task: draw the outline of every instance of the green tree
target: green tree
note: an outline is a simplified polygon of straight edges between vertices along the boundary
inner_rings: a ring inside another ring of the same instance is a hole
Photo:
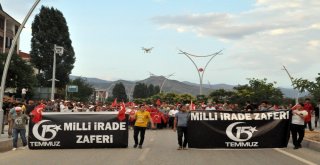
[[[120,82],[116,84],[115,85],[112,91],[113,98],[117,98],[118,101],[125,101],[125,103],[128,99],[125,89],[125,85],[124,87],[123,83]]]
[[[148,89],[148,97],[153,96],[155,94],[154,85],[153,84],[149,84]]]
[[[178,99],[179,95],[175,93],[166,93],[163,99],[164,99],[164,101],[170,104],[174,104],[178,102]]]
[[[52,8],[41,6],[40,13],[35,16],[32,25],[32,30],[31,49],[30,53],[31,57],[31,61],[34,65],[39,71],[37,77],[40,86],[50,86],[51,82],[47,80],[52,79],[54,44],[64,47],[64,53],[60,56],[56,54],[56,77],[59,81],[55,82],[57,87],[64,88],[69,81],[69,76],[74,66],[75,58],[75,54],[72,45],[68,28],[67,23],[63,15],[59,10]]]
[[[300,91],[298,92],[303,92],[308,91],[312,95],[314,99],[319,99],[320,97],[320,73],[318,73],[318,77],[315,78],[315,82],[307,80],[307,79],[300,78],[292,80],[295,87],[295,89],[297,89]]]
[[[178,96],[178,100],[177,101],[183,104],[190,104],[192,99],[194,102],[194,97],[192,95],[188,94],[182,94]]]
[[[27,64],[27,62],[20,58],[17,54],[13,54],[11,60],[10,66],[9,67],[7,76],[6,81],[6,87],[22,89],[23,88],[32,88],[34,85],[36,81],[35,77],[33,74],[33,69],[31,65]],[[0,75],[2,75],[4,66],[7,56],[7,54],[0,54]]]
[[[257,103],[259,103],[262,101],[267,100],[271,103],[276,104],[282,103],[281,102],[283,98],[283,95],[280,89],[274,87],[275,83],[277,82],[268,83],[266,78],[261,80],[253,78],[249,78],[249,84],[244,85],[240,85],[236,87],[234,87],[234,90],[236,90],[236,96],[234,96],[233,101],[235,101],[243,105],[245,101],[249,101]]]
[[[146,84],[142,83],[137,83],[134,88],[133,94],[133,98],[147,98],[148,96],[148,88]]]
[[[230,101],[231,98],[233,98],[231,97],[235,95],[235,92],[231,91],[227,91],[224,89],[218,89],[213,91],[209,94],[209,98],[213,100],[214,101],[219,102],[223,102]]]
[[[92,94],[93,94],[95,90],[92,85],[88,83],[86,79],[80,77],[75,79],[71,81],[70,81],[69,85],[77,85],[78,87],[78,92],[70,93],[68,93],[68,99],[81,102],[86,102],[90,101],[90,98]]]
[[[160,93],[160,87],[158,85],[154,87],[154,94],[156,94]]]

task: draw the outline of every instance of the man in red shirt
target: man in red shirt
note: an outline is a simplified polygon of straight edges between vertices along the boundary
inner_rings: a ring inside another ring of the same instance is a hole
[[[308,114],[305,118],[305,129],[307,126],[308,125],[310,131],[313,131],[312,127],[311,122],[312,111],[314,110],[312,104],[311,105],[310,100],[311,99],[307,98],[305,100],[304,107],[304,111],[305,109],[308,113]]]

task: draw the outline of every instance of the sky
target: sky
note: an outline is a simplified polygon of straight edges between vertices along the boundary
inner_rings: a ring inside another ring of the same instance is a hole
[[[76,58],[72,75],[86,77],[91,77],[114,81],[121,79],[134,81],[148,78],[152,74],[166,76],[175,73],[169,79],[199,83],[198,71],[190,59],[179,53],[179,50],[198,56],[207,56],[222,50],[222,54],[214,57],[205,70],[202,83],[218,84],[223,83],[233,85],[248,84],[247,78],[256,78],[260,79],[267,78],[268,82],[277,82],[276,87],[291,87],[291,81],[283,69],[285,65],[293,78],[302,78],[314,81],[320,71],[320,0],[226,0],[222,1],[216,0],[98,0],[91,1],[85,0],[42,0],[31,16],[20,37],[20,49],[25,52],[29,52],[31,48],[31,24],[41,5],[55,8],[61,11],[66,19]],[[2,9],[21,23],[35,0],[1,0]],[[204,68],[211,57],[190,57],[199,68]],[[144,53],[141,47],[154,47],[151,53]]]

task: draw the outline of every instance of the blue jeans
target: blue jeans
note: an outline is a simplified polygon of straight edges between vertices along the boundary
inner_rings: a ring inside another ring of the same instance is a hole
[[[20,132],[20,136],[22,140],[23,146],[26,146],[27,144],[26,133],[26,129],[13,129],[13,147],[16,148],[17,148],[18,135]]]

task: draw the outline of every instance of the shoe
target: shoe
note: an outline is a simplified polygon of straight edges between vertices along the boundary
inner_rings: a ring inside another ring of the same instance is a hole
[[[176,149],[178,150],[182,150],[182,147],[180,146]]]
[[[12,151],[18,150],[17,149],[17,148],[13,148]]]
[[[302,145],[300,144],[296,147],[301,148],[302,148]]]
[[[299,149],[299,148],[300,147],[296,146],[293,148],[294,150]]]
[[[25,146],[21,147],[21,149],[25,150],[27,147],[28,146]]]
[[[141,149],[142,149],[142,145],[139,145],[138,148]]]
[[[188,150],[189,149],[185,147],[181,148],[184,150]]]
[[[134,144],[133,148],[137,148],[137,144]]]
[[[314,131],[314,129],[310,129],[310,131]]]

